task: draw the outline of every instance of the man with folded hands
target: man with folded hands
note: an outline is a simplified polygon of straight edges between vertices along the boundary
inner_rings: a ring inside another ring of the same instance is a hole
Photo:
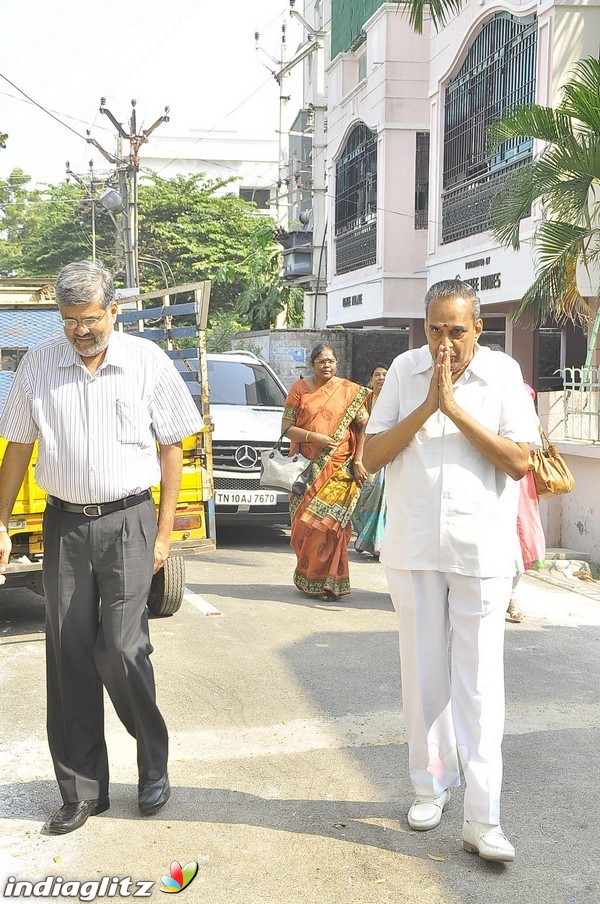
[[[503,663],[504,615],[515,571],[516,522],[520,479],[528,470],[529,446],[539,443],[534,409],[522,388],[523,380],[519,367],[509,356],[480,347],[477,342],[483,328],[479,300],[470,286],[458,279],[433,284],[425,298],[425,332],[429,344],[403,353],[393,361],[367,426],[363,463],[371,473],[386,465],[387,521],[381,554],[392,599],[399,618],[404,720],[408,739],[410,776],[416,796],[407,816],[410,827],[420,832],[436,828],[450,800],[450,789],[460,784],[459,762],[465,775],[463,847],[495,862],[514,860],[515,850],[500,828],[501,750],[504,721],[504,686]]]
[[[56,295],[65,335],[32,348],[21,361],[0,420],[0,435],[9,440],[0,472],[0,571],[6,567],[11,548],[7,525],[37,439],[36,483],[49,494],[43,522],[43,578],[46,606],[47,716],[48,740],[63,804],[50,820],[49,834],[65,834],[81,827],[89,817],[109,809],[109,770],[104,731],[103,686],[107,690],[120,720],[137,742],[138,804],[142,816],[158,812],[169,799],[167,728],[157,705],[146,607],[153,575],[166,561],[182,472],[182,440],[201,429],[202,421],[191,396],[168,356],[154,343],[113,330],[117,313],[112,276],[104,267],[88,262],[74,262],[62,268],[56,280]],[[158,518],[149,488],[159,483],[161,491]]]

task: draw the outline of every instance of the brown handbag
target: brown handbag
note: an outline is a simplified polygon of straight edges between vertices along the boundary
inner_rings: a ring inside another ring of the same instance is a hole
[[[542,449],[530,450],[530,469],[533,473],[537,494],[541,498],[547,498],[571,492],[575,485],[575,480],[564,460],[553,444],[549,440],[545,432],[540,427],[540,433],[542,441]]]

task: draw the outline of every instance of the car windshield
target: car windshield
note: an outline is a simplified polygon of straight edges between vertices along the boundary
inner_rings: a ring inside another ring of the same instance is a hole
[[[210,402],[214,404],[223,404],[245,406],[270,407],[283,407],[285,402],[285,394],[267,370],[258,364],[223,360],[208,360],[208,372],[210,391]]]

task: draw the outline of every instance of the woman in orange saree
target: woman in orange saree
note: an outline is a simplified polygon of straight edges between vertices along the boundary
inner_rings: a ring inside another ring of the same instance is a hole
[[[349,571],[347,549],[351,534],[351,517],[367,473],[361,462],[364,433],[368,415],[365,405],[370,389],[336,376],[337,360],[333,349],[321,342],[311,352],[313,376],[295,382],[290,389],[285,405],[282,427],[291,440],[291,455],[299,446],[304,455],[313,461],[311,478],[303,497],[290,496],[291,544],[297,558],[294,583],[303,593],[329,600],[350,592]]]

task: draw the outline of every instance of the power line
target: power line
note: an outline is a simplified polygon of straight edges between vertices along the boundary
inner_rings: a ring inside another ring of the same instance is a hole
[[[95,127],[95,118],[93,123],[71,115],[54,109],[52,112],[72,121],[80,123],[83,125],[88,126]],[[0,91],[0,95],[10,98],[21,103],[27,104],[36,103],[29,100],[26,100],[11,93],[3,91]],[[111,130],[102,126],[96,126],[101,130],[109,132]]]
[[[217,129],[219,125],[232,115],[246,103],[256,94],[266,86],[271,81],[271,77],[269,77],[231,110],[217,121],[210,129],[206,130],[205,134],[201,136],[192,143],[194,145],[198,144],[206,139],[208,135]],[[157,171],[157,175],[173,163],[178,161],[180,157],[175,157],[168,161]]]
[[[69,204],[80,203],[81,199],[65,199],[39,198],[37,199],[26,199],[26,201],[5,201],[1,203],[0,207],[5,207],[13,205],[32,204]],[[414,213],[408,213],[381,206],[377,206],[377,213],[385,213],[411,220],[414,220]],[[442,224],[439,221],[428,218],[427,222],[429,227],[436,227]],[[335,200],[335,196],[327,192],[325,196],[329,199]],[[153,173],[153,171],[145,169],[144,172]]]
[[[45,107],[29,95],[22,89],[20,88],[1,72],[0,74],[0,78],[2,78],[29,101],[65,128],[70,131],[82,140],[87,142],[87,138],[79,133],[66,123],[61,120]]]

